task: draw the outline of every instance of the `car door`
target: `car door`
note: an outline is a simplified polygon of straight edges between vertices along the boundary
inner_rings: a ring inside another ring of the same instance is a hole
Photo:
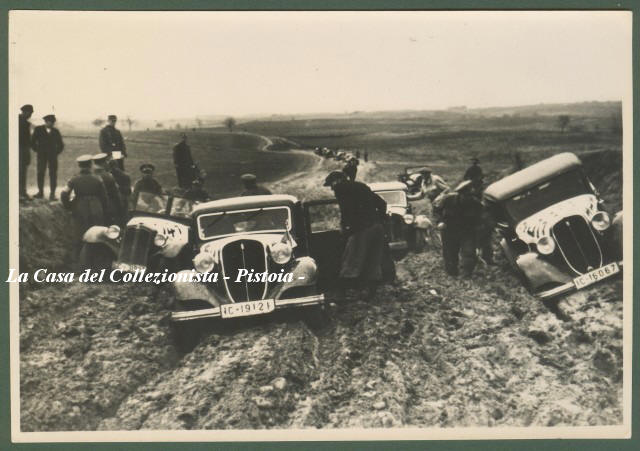
[[[341,216],[338,204],[335,199],[305,201],[303,205],[307,242],[310,256],[314,258],[318,266],[318,287],[323,290],[334,286],[338,279],[345,241],[340,232],[340,224]]]

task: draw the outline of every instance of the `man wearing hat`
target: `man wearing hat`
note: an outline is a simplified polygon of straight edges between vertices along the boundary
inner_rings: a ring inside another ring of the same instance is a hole
[[[37,155],[37,174],[38,192],[35,197],[40,198],[44,198],[44,182],[45,174],[48,165],[49,170],[50,188],[50,200],[56,200],[55,194],[57,182],[58,155],[64,150],[64,144],[60,133],[58,129],[54,127],[56,120],[55,115],[50,114],[43,117],[45,124],[40,126],[35,127],[32,138],[32,146]]]
[[[464,277],[470,277],[476,264],[476,245],[477,229],[480,224],[483,209],[481,203],[472,193],[472,184],[471,180],[464,180],[453,191],[445,195],[438,206],[434,211],[438,220],[438,228],[441,232],[443,257],[446,272],[453,276],[458,275],[459,257],[460,259]]]
[[[126,172],[119,168],[118,159],[110,159],[108,162],[109,171],[115,180],[118,186],[122,205],[121,210],[123,224],[128,219],[129,201],[132,192],[131,185],[131,178]]]
[[[204,190],[202,186],[202,182],[198,179],[194,179],[191,183],[191,187],[185,192],[184,197],[189,200],[196,202],[205,202],[210,199],[209,194]]]
[[[241,194],[241,196],[266,195],[272,194],[268,189],[263,187],[264,186],[257,185],[257,177],[253,174],[248,173],[242,175],[241,178],[244,188],[244,190]]]
[[[19,195],[21,199],[29,200],[30,198],[27,193],[26,187],[27,181],[27,170],[31,160],[31,124],[29,121],[33,113],[33,106],[29,104],[22,106],[19,116]]]
[[[107,169],[107,163],[108,155],[104,153],[100,153],[92,156],[94,168],[93,173],[102,180],[106,190],[108,202],[105,214],[105,220],[110,224],[121,224],[123,219],[122,204],[120,196],[120,190],[115,179]]]
[[[82,237],[87,229],[95,225],[106,225],[105,216],[105,211],[107,211],[108,202],[105,187],[101,179],[92,174],[91,168],[92,164],[92,155],[82,155],[76,159],[81,172],[69,180],[66,187],[61,193],[61,200],[64,206],[71,210],[75,221],[78,251],[82,242]],[[75,195],[71,201],[71,193]]]
[[[481,167],[479,166],[479,162],[478,158],[471,158],[472,165],[467,169],[464,175],[464,180],[468,180],[472,181],[474,190],[475,190],[477,195],[482,191],[483,180],[484,176]]]
[[[153,178],[153,174],[155,169],[154,165],[150,163],[145,163],[140,166],[140,170],[142,177],[135,183],[133,193],[134,202],[137,202],[138,192],[148,192],[154,194],[161,195],[163,192],[162,188],[158,181]]]
[[[121,133],[115,126],[118,118],[114,115],[109,115],[108,118],[107,125],[101,129],[99,136],[99,144],[101,151],[111,157],[113,152],[119,152],[123,158],[116,158],[118,166],[120,169],[124,170],[124,157],[127,156],[125,143]]]
[[[357,285],[367,287],[367,297],[374,296],[378,284],[383,281],[383,258],[385,251],[385,235],[383,223],[386,217],[386,202],[365,184],[360,182],[349,181],[343,171],[333,171],[326,178],[324,184],[332,189],[340,208],[342,234],[347,238],[340,271],[340,281],[343,289]]]
[[[195,165],[192,158],[190,147],[187,143],[187,135],[182,132],[180,142],[173,147],[173,158],[179,187],[185,189],[190,189],[192,180],[195,178]]]

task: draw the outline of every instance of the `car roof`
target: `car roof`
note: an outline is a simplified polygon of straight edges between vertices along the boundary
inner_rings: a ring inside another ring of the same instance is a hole
[[[523,191],[569,171],[582,165],[578,157],[574,153],[564,152],[543,160],[505,177],[495,182],[487,187],[484,193],[485,199],[495,202],[504,200],[513,196]]]
[[[245,196],[235,197],[222,199],[201,203],[194,207],[192,214],[195,215],[203,213],[223,211],[231,209],[245,209],[265,207],[286,206],[292,206],[299,201],[295,196],[280,194],[268,195]]]
[[[397,181],[390,181],[386,182],[376,182],[367,184],[372,191],[382,191],[401,190],[405,191],[407,189],[405,184],[401,182]]]

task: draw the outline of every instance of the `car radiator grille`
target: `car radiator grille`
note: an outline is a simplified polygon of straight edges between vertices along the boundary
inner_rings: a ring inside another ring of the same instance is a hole
[[[253,240],[238,240],[225,245],[222,251],[224,277],[230,277],[224,280],[227,289],[231,297],[234,302],[241,302],[262,299],[266,289],[267,282],[247,282],[245,277],[239,282],[235,281],[238,275],[239,269],[245,269],[250,272],[259,273],[263,272],[267,270],[265,248],[261,242]]]
[[[118,262],[146,266],[148,262],[149,250],[151,249],[156,232],[153,230],[140,225],[126,227],[124,235],[121,244],[118,257]]]
[[[553,236],[564,258],[572,270],[578,274],[583,274],[597,268],[602,267],[602,252],[597,240],[585,218],[576,215],[570,216],[557,223],[553,228]]]
[[[403,219],[399,215],[393,214],[387,224],[388,238],[390,242],[394,242],[403,240],[403,236],[402,232],[403,226]]]

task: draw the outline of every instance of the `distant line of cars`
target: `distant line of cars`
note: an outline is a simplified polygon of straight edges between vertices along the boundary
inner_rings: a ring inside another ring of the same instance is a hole
[[[302,202],[294,196],[280,194],[229,198],[196,204],[176,196],[141,193],[135,202],[131,218],[122,231],[118,226],[90,228],[86,233],[83,252],[88,264],[107,266],[125,271],[171,271],[180,276],[173,284],[174,299],[171,319],[179,333],[187,332],[189,320],[204,318],[228,318],[265,314],[284,308],[304,307],[320,314],[326,302],[324,292],[337,280],[343,246],[340,230],[340,215],[335,198]],[[583,172],[581,163],[574,154],[559,154],[493,183],[484,192],[484,202],[496,221],[504,254],[531,291],[542,299],[585,287],[619,272],[622,265],[622,214],[607,213],[596,190]],[[388,208],[387,234],[391,249],[397,251],[422,250],[432,228],[429,218],[412,212],[407,185],[397,181],[370,184],[371,189],[386,200]],[[187,281],[192,273],[218,273],[218,280],[195,283]]]

